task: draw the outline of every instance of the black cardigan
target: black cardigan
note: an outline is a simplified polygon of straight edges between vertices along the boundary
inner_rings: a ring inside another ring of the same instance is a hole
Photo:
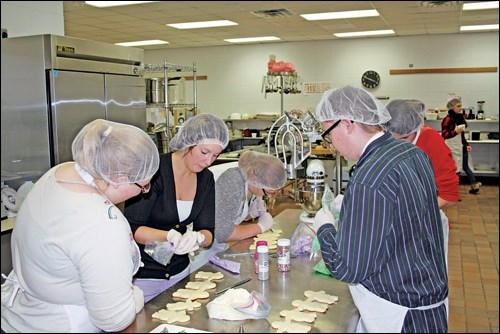
[[[196,231],[205,229],[214,234],[215,224],[215,185],[212,172],[207,168],[197,174],[197,189],[190,215],[186,220],[179,222],[176,199],[176,194],[172,164],[172,153],[160,155],[160,166],[158,171],[151,180],[151,188],[149,192],[127,200],[124,213],[134,234],[139,227],[144,226],[165,230],[175,229],[182,234],[186,232],[186,226],[193,222],[193,229]],[[141,267],[134,277],[139,278],[159,278],[168,279],[184,270],[190,264],[188,254],[182,255],[174,255],[167,266],[162,265],[145,253],[143,244],[138,244],[140,249],[144,267]]]

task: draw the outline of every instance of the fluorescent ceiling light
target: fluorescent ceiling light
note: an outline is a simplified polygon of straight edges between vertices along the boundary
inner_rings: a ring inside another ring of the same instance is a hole
[[[192,29],[203,28],[216,27],[229,26],[238,25],[237,23],[227,20],[214,20],[216,21],[211,21],[191,22],[183,23],[171,24],[167,24],[167,27],[168,26],[179,29]]]
[[[142,41],[126,42],[119,43],[115,43],[115,45],[130,46],[135,46],[154,45],[165,44],[169,44],[169,42],[160,40],[146,40]]]
[[[488,9],[492,9],[499,8],[499,2],[497,1],[490,1],[488,2],[479,2],[467,3],[463,4],[463,10],[475,10]]]
[[[85,1],[85,4],[96,7],[110,7],[128,5],[142,4],[144,3],[159,2],[157,1]]]
[[[273,41],[280,40],[280,38],[273,36],[265,36],[263,37],[257,37],[245,38],[225,39],[224,41],[232,43],[246,43],[250,42],[269,41]]]
[[[499,24],[492,24],[488,25],[478,25],[462,26],[460,27],[460,31],[473,31],[492,30],[498,30],[499,28]]]
[[[392,30],[384,30],[368,31],[356,32],[336,33],[334,34],[335,36],[340,38],[347,37],[359,37],[366,36],[387,35],[393,35],[395,34],[394,30],[390,29]]]
[[[342,19],[349,18],[353,18],[368,17],[379,16],[379,13],[375,10],[358,10],[356,11],[330,12],[325,13],[307,14],[300,14],[303,18],[310,21],[317,20]]]

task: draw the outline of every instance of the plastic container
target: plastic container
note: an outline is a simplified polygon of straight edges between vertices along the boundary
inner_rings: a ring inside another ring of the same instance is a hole
[[[258,240],[256,243],[256,249],[254,253],[254,269],[256,274],[258,274],[258,256],[257,247],[262,246],[268,246],[267,241],[263,240]]]
[[[258,279],[261,280],[268,280],[269,278],[269,250],[268,246],[259,246],[257,247],[258,257]]]
[[[278,271],[282,272],[286,272],[291,270],[290,262],[290,243],[291,245],[290,239],[278,239],[277,244],[277,267]]]

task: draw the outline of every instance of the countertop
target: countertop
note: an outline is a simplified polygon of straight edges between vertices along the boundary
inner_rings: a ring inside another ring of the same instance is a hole
[[[11,232],[14,226],[15,222],[15,217],[10,217],[1,221],[1,231],[2,235],[4,233]]]
[[[314,333],[323,332],[354,332],[359,317],[359,313],[352,300],[347,284],[325,275],[313,272],[312,268],[318,262],[319,258],[310,260],[308,255],[291,259],[291,270],[287,272],[278,272],[276,258],[270,257],[270,279],[266,281],[260,281],[254,271],[254,264],[253,257],[249,255],[233,257],[224,257],[225,254],[248,252],[249,246],[253,243],[253,239],[249,238],[235,243],[219,257],[241,263],[241,274],[233,274],[221,268],[209,263],[200,268],[199,271],[220,272],[224,274],[223,280],[218,282],[215,289],[209,290],[210,296],[205,300],[197,300],[203,304],[200,308],[188,313],[191,317],[190,322],[173,324],[217,333],[226,332],[237,333],[242,323],[247,333],[273,333],[277,331],[270,326],[272,322],[285,320],[278,314],[283,310],[293,310],[292,300],[305,300],[304,290],[322,291],[339,297],[338,303],[331,305],[325,313],[317,313],[317,317],[310,332]],[[271,312],[267,319],[236,321],[209,319],[206,308],[206,304],[215,298],[215,292],[248,277],[253,279],[237,288],[243,288],[250,292],[254,290],[264,295],[271,305]],[[152,314],[158,310],[166,308],[166,304],[175,302],[170,294],[180,288],[184,288],[188,281],[194,281],[195,272],[167,290],[146,304],[134,321],[124,332],[150,332],[164,322],[152,318]],[[286,209],[274,218],[274,228],[282,230],[281,238],[290,238],[298,224],[302,209]]]

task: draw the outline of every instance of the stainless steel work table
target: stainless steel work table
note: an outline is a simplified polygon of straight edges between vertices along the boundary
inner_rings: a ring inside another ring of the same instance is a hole
[[[359,317],[359,313],[352,300],[347,284],[325,275],[313,272],[312,268],[317,263],[318,259],[309,260],[309,256],[303,256],[291,259],[291,271],[283,273],[277,271],[277,259],[271,256],[269,280],[265,281],[260,281],[254,271],[254,264],[253,257],[249,255],[233,257],[224,257],[219,253],[220,258],[241,262],[240,274],[233,274],[221,268],[209,263],[200,268],[198,271],[221,272],[225,275],[223,281],[216,281],[217,287],[210,292],[210,297],[205,300],[197,300],[203,304],[200,308],[188,313],[192,319],[186,323],[174,323],[174,325],[194,328],[217,333],[226,332],[237,333],[242,323],[247,333],[277,332],[271,326],[272,321],[281,321],[285,319],[279,315],[280,311],[293,309],[292,300],[305,300],[304,290],[322,291],[339,297],[338,303],[331,305],[325,313],[317,313],[316,321],[312,325],[311,333],[318,332],[354,332]],[[206,304],[215,298],[214,292],[248,277],[252,277],[251,281],[238,287],[243,288],[250,292],[254,290],[264,295],[272,307],[268,319],[236,321],[209,319],[206,308]],[[146,304],[143,310],[137,314],[136,320],[123,332],[149,332],[164,322],[152,318],[152,314],[158,310],[166,308],[166,304],[175,302],[171,296],[173,292],[180,288],[184,288],[187,282],[196,280],[193,273]],[[300,209],[286,209],[274,218],[275,222],[273,227],[282,230],[281,238],[290,238],[299,221]],[[249,238],[236,243],[222,254],[248,252],[249,246],[253,243],[253,239]]]

